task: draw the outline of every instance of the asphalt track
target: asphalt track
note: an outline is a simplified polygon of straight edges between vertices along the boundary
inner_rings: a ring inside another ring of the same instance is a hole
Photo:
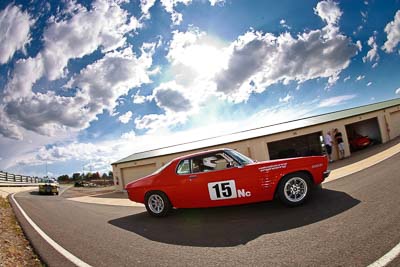
[[[34,222],[56,242],[83,261],[93,266],[134,266],[138,265],[153,266],[247,265],[268,266],[366,266],[374,262],[400,242],[400,174],[399,169],[400,153],[380,163],[346,177],[324,184],[324,189],[316,191],[310,201],[301,207],[288,208],[277,202],[271,202],[242,206],[206,209],[196,209],[176,210],[171,216],[161,219],[149,217],[143,207],[127,207],[80,203],[55,196],[42,196],[34,192],[25,192],[17,194],[15,198]],[[74,265],[48,245],[15,209],[24,230],[35,248],[46,263],[50,266],[70,266]],[[400,261],[398,257],[387,266],[399,266]]]

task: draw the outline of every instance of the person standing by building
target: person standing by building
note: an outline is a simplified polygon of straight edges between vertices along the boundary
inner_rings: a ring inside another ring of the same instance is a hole
[[[334,136],[336,141],[338,145],[339,155],[339,159],[343,159],[344,157],[344,152],[345,154],[344,148],[344,144],[342,134],[343,133],[339,132],[337,128],[335,128],[334,133],[335,134]]]
[[[332,149],[332,138],[331,133],[329,130],[324,137],[324,141],[326,150],[328,156],[329,162],[333,162],[332,157],[331,159]]]

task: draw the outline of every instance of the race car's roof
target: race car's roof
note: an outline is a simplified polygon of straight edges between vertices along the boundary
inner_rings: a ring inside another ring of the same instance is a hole
[[[377,103],[325,114],[300,119],[276,124],[244,131],[234,133],[195,141],[146,151],[133,154],[111,164],[113,165],[138,160],[140,160],[177,153],[189,151],[197,149],[210,147],[255,138],[292,130],[316,125],[359,115],[395,106],[400,104],[400,98]]]

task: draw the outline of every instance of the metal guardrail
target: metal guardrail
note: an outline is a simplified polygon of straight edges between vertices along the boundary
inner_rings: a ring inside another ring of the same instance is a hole
[[[19,184],[34,183],[38,183],[42,181],[43,180],[42,178],[27,176],[11,174],[6,172],[0,171],[0,184],[6,184],[4,183],[11,184]]]

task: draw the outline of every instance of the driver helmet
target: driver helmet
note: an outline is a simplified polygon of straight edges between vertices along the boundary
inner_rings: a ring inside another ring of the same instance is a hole
[[[214,168],[218,165],[214,162],[218,159],[214,156],[209,157],[205,158],[203,160],[203,165],[210,168]]]

